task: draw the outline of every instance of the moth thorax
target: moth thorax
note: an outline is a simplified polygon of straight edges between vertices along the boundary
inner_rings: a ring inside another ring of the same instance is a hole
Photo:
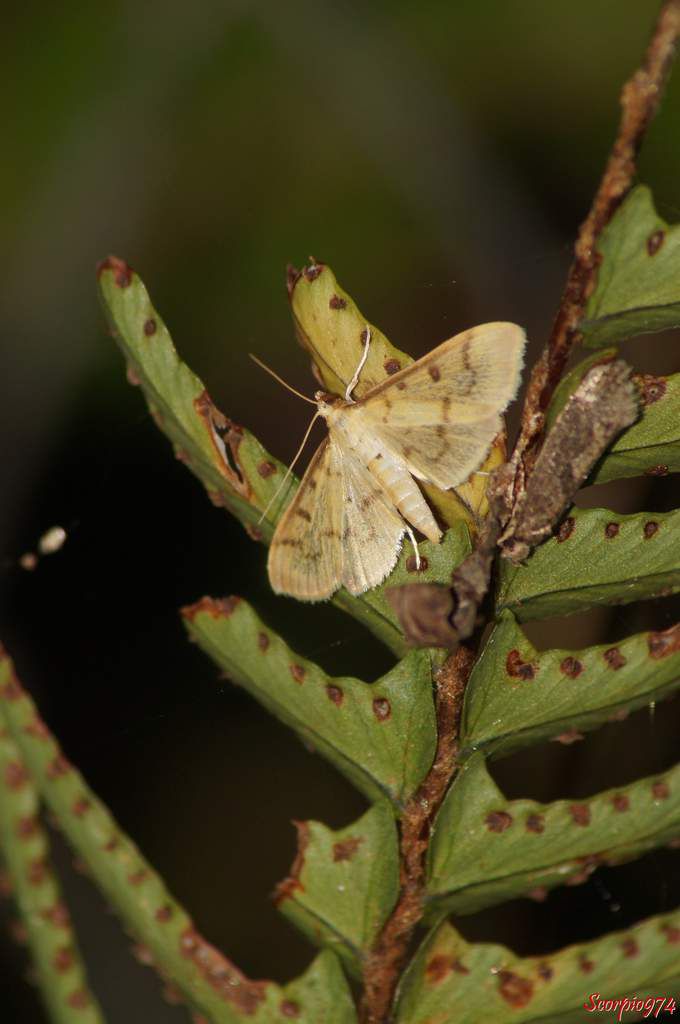
[[[317,403],[319,413],[327,420],[332,417],[334,413],[347,404],[341,398],[334,394],[321,391],[317,391],[314,396]]]

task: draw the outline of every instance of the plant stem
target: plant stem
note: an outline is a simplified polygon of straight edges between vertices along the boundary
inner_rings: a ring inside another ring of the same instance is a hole
[[[0,711],[0,848],[16,908],[20,916],[21,941],[25,940],[30,952],[34,977],[50,1019],[56,1024],[104,1024],[104,1016],[89,989],[76,938],[57,878],[50,862],[48,837],[38,817],[39,807],[38,794],[17,746],[4,726]]]
[[[523,408],[520,434],[510,462],[513,472],[509,485],[515,494],[509,494],[508,507],[514,505],[524,488],[524,481],[531,470],[542,443],[547,409],[572,349],[580,342],[579,326],[588,299],[594,288],[600,258],[596,246],[600,234],[631,187],[636,169],[636,158],[647,129],[656,112],[670,72],[680,31],[680,0],[665,0],[661,7],[652,36],[641,65],[624,85],[621,94],[621,115],[618,131],[597,191],[588,214],[579,231],[574,249],[574,256],[548,343],[532,371]]]
[[[414,930],[422,917],[425,882],[425,860],[434,818],[457,768],[458,729],[463,697],[474,659],[473,651],[461,645],[447,660],[435,676],[438,741],[434,761],[424,781],[406,806],[401,822],[400,859],[400,893],[396,904],[365,964],[363,981],[364,989],[360,1011],[361,1024],[378,1024],[387,1020],[400,974]]]
[[[15,676],[11,661],[4,651],[0,651],[0,720],[17,749],[43,799],[57,819],[61,829],[100,889],[120,916],[125,927],[136,943],[139,957],[156,967],[162,978],[176,988],[189,1006],[205,1016],[214,1024],[231,1024],[255,1012],[265,997],[267,983],[250,981],[225,957],[199,934],[185,911],[169,894],[162,880],[63,754],[32,701]],[[61,1017],[56,1019],[71,1024],[73,1018]]]

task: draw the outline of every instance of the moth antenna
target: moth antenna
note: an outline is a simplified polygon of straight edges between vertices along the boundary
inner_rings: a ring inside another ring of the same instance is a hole
[[[266,505],[257,521],[257,525],[261,524],[269,510],[285,485],[308,439],[315,421],[321,416],[321,412],[317,411],[310,422],[304,436],[299,448],[292,461],[288,467],[282,480],[275,492]]]
[[[416,566],[416,571],[419,571],[421,567],[421,560],[418,547],[416,541],[415,536],[411,527],[407,524],[405,524],[405,529],[409,536],[414,550]]]
[[[366,324],[364,345],[364,349],[360,360],[355,372],[346,389],[345,398],[346,402],[353,402],[351,395],[358,382],[360,374],[368,356],[370,342],[371,340],[371,330],[370,325]]]
[[[311,404],[316,405],[314,401],[303,394],[290,385],[284,380],[274,371],[258,358],[255,354],[249,353],[251,359],[276,380],[285,388],[294,394],[298,397]]]

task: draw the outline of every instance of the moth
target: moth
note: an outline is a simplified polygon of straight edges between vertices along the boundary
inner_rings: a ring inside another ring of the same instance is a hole
[[[320,391],[315,394],[318,414],[327,422],[328,434],[313,456],[298,489],[276,526],[268,557],[268,574],[274,591],[312,602],[329,598],[341,585],[356,596],[380,584],[395,566],[404,534],[410,534],[418,558],[413,528],[435,543],[443,535],[416,481],[425,481],[445,490],[461,484],[480,466],[501,426],[501,414],[516,395],[520,379],[526,338],[523,329],[511,323],[491,322],[460,333],[371,389],[357,402],[351,396],[368,351],[370,332],[366,330],[364,356],[343,398]]]

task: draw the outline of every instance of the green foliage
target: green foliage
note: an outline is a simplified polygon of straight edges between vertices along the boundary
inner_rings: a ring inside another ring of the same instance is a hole
[[[580,801],[561,800],[545,805],[526,799],[507,801],[490,776],[483,754],[475,752],[462,765],[438,814],[436,831],[429,850],[428,917],[437,919],[443,911],[466,913],[536,890],[583,880],[600,863],[620,863],[654,847],[665,844],[680,833],[680,764],[665,775],[647,779]]]
[[[582,510],[572,507],[555,536],[536,550],[526,564],[514,567],[507,563],[502,566],[496,600],[496,614],[509,608],[520,621],[577,613],[602,604],[617,605],[672,593],[680,589],[680,546],[677,539],[680,526],[680,510],[668,513],[622,515],[603,509]]]
[[[677,270],[680,259],[680,225],[670,226],[656,214],[650,190],[641,184],[632,191],[600,236],[597,246],[602,258],[595,290],[589,300],[581,327],[586,346],[599,348],[633,336],[680,326],[680,287]]]
[[[291,922],[323,949],[303,976],[285,987],[249,980],[197,933],[186,913],[59,749],[14,677],[8,659],[0,661],[0,769],[21,761],[36,788],[7,788],[0,811],[0,846],[13,874],[19,874],[30,846],[20,847],[11,829],[15,814],[34,815],[38,793],[135,939],[191,1007],[210,1022],[266,1024],[291,1017],[302,1023],[350,1024],[357,1019],[345,972],[359,979],[368,968],[390,916],[404,898],[404,839],[415,821],[427,823],[416,838],[427,853],[423,886],[409,912],[433,927],[402,978],[394,1019],[402,1024],[577,1020],[586,989],[630,993],[640,986],[667,992],[680,985],[680,917],[660,915],[626,932],[540,958],[522,959],[500,946],[466,943],[443,918],[448,912],[467,913],[505,900],[584,880],[601,864],[617,864],[680,836],[680,764],[664,773],[580,800],[508,800],[490,775],[488,759],[554,739],[567,740],[675,691],[680,684],[680,625],[581,650],[535,650],[518,623],[680,591],[680,511],[620,515],[606,509],[570,509],[555,534],[518,567],[503,562],[494,576],[488,609],[496,621],[477,659],[466,691],[453,779],[441,803],[428,808],[428,782],[441,768],[449,735],[437,721],[432,687],[444,656],[438,651],[408,650],[386,593],[388,587],[416,581],[446,582],[468,553],[486,508],[485,477],[481,474],[452,493],[426,492],[449,528],[441,545],[420,544],[426,565],[416,577],[412,552],[406,544],[394,571],[381,587],[355,598],[341,590],[334,603],[363,623],[397,655],[394,667],[375,683],[334,676],[293,652],[242,598],[204,599],[182,611],[188,633],[226,674],[340,770],[366,797],[370,808],[355,822],[334,832],[321,822],[298,823],[299,854],[277,893],[277,904]],[[294,478],[262,519],[285,469],[254,437],[214,408],[202,383],[181,360],[138,275],[113,256],[99,269],[102,296],[132,383],[140,385],[153,418],[214,501],[236,516],[254,539],[267,543],[296,484]],[[655,215],[648,189],[633,191],[600,238],[601,267],[582,327],[587,344],[599,350],[565,377],[548,412],[549,425],[592,364],[616,356],[616,343],[636,333],[680,325],[680,227],[670,228]],[[367,328],[373,339],[357,396],[411,361],[366,320],[326,266],[314,263],[288,279],[296,330],[324,387],[341,394],[357,367]],[[617,439],[592,473],[590,483],[680,470],[680,374],[666,378],[635,377],[641,394],[641,418]],[[37,965],[43,964],[46,1001],[63,1007],[63,987],[49,973],[53,934],[36,926],[37,894],[17,891]],[[439,806],[433,829],[420,815]],[[31,841],[42,856],[45,839],[39,831]],[[489,456],[488,467],[503,458],[500,444]],[[73,1022],[54,1008],[54,1020]],[[93,1002],[89,1020],[101,1019]]]
[[[297,1008],[296,1019],[312,1024],[326,1018],[334,1024],[348,1024],[355,1019],[349,992],[333,953],[322,953],[302,977],[283,989],[269,982],[250,982],[226,958],[203,939],[180,904],[172,898],[161,879],[65,756],[41,719],[32,700],[19,685],[7,655],[0,660],[0,710],[4,724],[45,804],[58,820],[67,840],[82,860],[92,878],[117,911],[128,933],[145,949],[145,958],[178,988],[188,1005],[216,1024],[238,1024],[244,1020],[263,1023],[275,1019],[283,1002],[293,1002]],[[61,1016],[65,1024],[72,1024],[74,1018]]]
[[[397,832],[392,809],[386,802],[376,802],[360,819],[344,829],[334,831],[317,822],[297,823],[299,852],[291,874],[279,887],[277,904],[282,912],[316,944],[333,949],[343,960],[352,974],[360,975],[363,962],[373,946],[381,927],[395,903],[399,887],[399,874]]]
[[[25,932],[40,993],[52,1020],[58,1024],[104,1024],[103,1014],[88,987],[75,933],[70,923],[59,883],[52,867],[47,834],[39,819],[39,796],[21,752],[7,729],[2,727],[4,716],[0,712],[0,846],[6,869],[14,884],[14,895],[21,925]],[[0,665],[0,690],[19,693],[9,662],[5,660]]]
[[[553,739],[572,737],[675,691],[680,683],[680,642],[677,626],[578,651],[535,651],[517,623],[680,591],[680,512],[627,514],[571,508],[556,534],[519,567],[501,564],[493,599],[496,623],[471,675],[461,720],[459,770],[439,811],[427,858],[424,917],[436,926],[414,959],[403,982],[397,1015],[400,1022],[478,1020],[490,1013],[499,1021],[569,1019],[584,991],[583,962],[594,961],[599,985],[624,985],[622,943],[638,942],[641,952],[624,986],[671,984],[676,925],[665,918],[645,922],[622,938],[614,936],[539,960],[521,960],[498,946],[468,945],[440,918],[451,910],[464,913],[532,892],[583,880],[602,863],[619,864],[680,835],[680,768],[578,801],[507,800],[489,774],[487,758]],[[396,821],[421,785],[433,760],[437,733],[432,695],[433,670],[442,664],[437,652],[405,651],[385,588],[414,580],[407,549],[386,584],[356,599],[341,593],[335,602],[365,623],[402,658],[376,683],[327,676],[318,666],[294,653],[242,599],[204,600],[184,610],[186,629],[220,668],[341,770],[373,804],[359,820],[336,832],[317,822],[299,823],[299,856],[277,894],[281,911],[316,944],[337,952],[349,973],[358,976],[398,897],[398,860]],[[665,327],[673,321],[675,229],[668,229],[658,250],[648,239],[661,228],[645,190],[637,190],[620,210],[602,241],[603,264],[583,329],[590,344],[600,346],[639,331]],[[311,354],[324,387],[342,394],[361,356],[364,332],[369,325],[373,344],[357,395],[409,361],[358,310],[326,266],[314,263],[288,281],[298,339]],[[666,379],[636,377],[643,405],[640,419],[620,436],[595,469],[591,482],[680,468],[680,375]],[[239,463],[240,505],[229,489],[235,486],[203,427],[196,429],[194,401],[204,388],[194,379],[180,420],[200,436],[202,456],[188,462],[211,492],[220,483],[223,503],[252,527],[252,512],[264,506],[281,467],[243,430],[231,427],[246,439],[230,456],[255,452],[249,463]],[[148,349],[160,339],[144,335],[143,322],[153,314],[137,277],[122,285],[110,267],[101,277],[122,346],[153,408],[175,408],[178,386],[152,372]],[[474,494],[461,488],[457,501],[466,513],[448,505],[450,528],[442,545],[421,544],[428,566],[418,579],[445,582],[470,549],[471,510],[486,511],[479,481]],[[549,411],[549,424],[592,364],[615,357],[615,347],[589,357],[564,378]],[[189,447],[166,412],[159,424],[186,453]],[[176,378],[186,375],[166,334],[161,336]],[[263,458],[277,469],[263,482],[256,465]],[[282,500],[262,536],[268,540]]]
[[[269,542],[277,520],[298,484],[293,475],[263,519],[262,515],[280,484],[285,469],[247,430],[227,418],[213,404],[203,383],[179,358],[168,331],[153,305],[139,276],[121,260],[111,256],[99,266],[99,286],[112,330],[128,365],[128,379],[142,389],[154,421],[172,443],[175,454],[201,480],[212,502],[235,515],[254,539]],[[332,601],[363,623],[397,654],[405,654],[406,646],[392,608],[380,589],[355,597],[341,589]],[[421,548],[430,565],[418,578],[433,582],[446,582],[452,567],[460,562],[471,548],[467,527],[459,517],[444,546],[423,544]],[[354,351],[341,349],[341,358],[327,356],[340,373],[344,373]],[[404,550],[395,571],[394,580],[404,581],[409,552]],[[341,290],[328,270],[314,281],[330,282],[333,295]],[[325,292],[321,297],[327,314],[332,315]],[[304,324],[312,314],[299,311]],[[390,347],[383,352],[384,356],[397,352]],[[352,305],[352,317],[361,319]],[[357,352],[362,349],[357,335]]]
[[[431,1024],[435,1021],[474,1024],[486,1020],[524,1024],[568,1024],[585,1019],[583,1005],[590,1006],[589,993],[599,992],[616,997],[638,994],[662,996],[677,990],[680,983],[677,944],[680,934],[680,915],[676,913],[649,920],[624,932],[612,933],[602,939],[569,947],[551,955],[521,958],[499,944],[468,944],[447,922],[435,928],[421,946],[405,976],[399,996],[396,1024]],[[622,1013],[622,1020],[639,1019],[627,1010]]]
[[[668,697],[680,686],[680,628],[676,626],[662,632],[646,632],[629,637],[616,646],[604,644],[577,651],[553,649],[538,653],[518,625],[512,614],[504,611],[474,668],[467,688],[461,728],[461,751],[465,756],[477,749],[498,757],[542,740],[555,739],[572,730],[591,730],[625,712]]]
[[[298,733],[300,737],[339,768],[371,800],[387,797],[400,809],[422,779],[432,760],[436,738],[429,653],[412,650],[386,675],[371,685],[353,678],[327,676],[316,664],[295,654],[276,633],[266,627],[246,602],[235,598],[220,602],[205,599],[182,612],[191,637],[212,657],[229,676]]]

